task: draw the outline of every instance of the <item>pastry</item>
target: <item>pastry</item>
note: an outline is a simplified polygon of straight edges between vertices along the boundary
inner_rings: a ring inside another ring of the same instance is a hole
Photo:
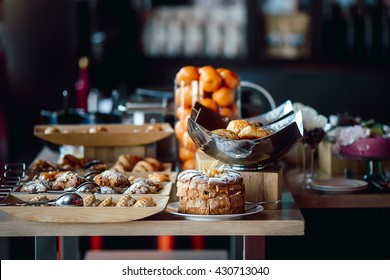
[[[60,130],[58,128],[54,127],[47,127],[44,131],[45,134],[60,133]]]
[[[155,173],[155,172],[151,174],[148,174],[148,180],[159,183],[165,182],[169,182],[170,180],[169,175],[167,174],[159,173]]]
[[[238,140],[238,134],[230,130],[224,129],[216,129],[211,132],[219,136],[232,140]]]
[[[226,129],[232,131],[238,135],[242,129],[251,124],[249,121],[242,119],[237,119],[239,120],[234,120],[230,121]]]
[[[142,161],[137,162],[132,171],[135,172],[150,172],[154,171],[153,165],[145,160],[140,160]]]
[[[38,179],[39,180],[34,180],[26,183],[26,184],[21,187],[20,192],[32,192],[30,193],[44,192],[49,189],[51,188],[46,180]]]
[[[99,174],[94,177],[94,182],[100,186],[104,186],[113,188],[116,187],[121,187],[128,186],[129,184],[128,177],[121,173],[113,170],[107,170]]]
[[[80,176],[76,173],[70,171],[66,171],[66,172],[61,173],[55,180],[52,188],[55,190],[64,190],[68,188],[75,188],[86,181],[86,179]]]
[[[161,162],[155,158],[151,157],[147,157],[143,160],[145,161],[152,165],[153,169],[153,171],[160,171],[164,170],[164,166],[162,162]]]
[[[102,126],[95,126],[97,127],[92,127],[88,129],[88,133],[93,133],[91,134],[96,133],[106,132],[108,131],[106,127]]]
[[[136,178],[132,183],[123,193],[124,194],[156,194],[161,188],[161,183],[151,181],[147,179],[141,178]]]
[[[152,197],[143,197],[139,199],[134,205],[134,207],[152,207],[156,206],[156,204],[153,199]]]
[[[97,199],[95,195],[94,194],[90,194],[92,195],[89,195],[84,198],[83,199],[83,205],[84,207],[93,206],[93,205]]]
[[[111,206],[112,202],[112,197],[110,196],[108,197],[101,202],[98,206],[99,207],[107,207]]]
[[[263,129],[252,124],[245,127],[239,132],[238,137],[241,139],[254,139],[266,137],[269,133]]]
[[[36,159],[31,166],[31,169],[37,171],[43,171],[56,170],[59,168],[57,164],[47,161],[40,159]]]
[[[132,171],[132,170],[136,164],[138,162],[143,159],[143,158],[139,156],[126,154],[121,154],[123,155],[120,155],[114,165],[111,169],[117,171],[117,172],[121,172]]]
[[[116,205],[116,207],[129,207],[133,206],[136,202],[136,201],[131,195],[125,194],[119,199]]]
[[[245,202],[245,187],[242,175],[235,170],[221,168],[216,170],[203,171],[197,170],[184,170],[178,175],[177,184],[177,195],[179,198],[179,203],[178,212],[181,213],[207,215],[234,214],[243,213],[245,210],[244,206]]]

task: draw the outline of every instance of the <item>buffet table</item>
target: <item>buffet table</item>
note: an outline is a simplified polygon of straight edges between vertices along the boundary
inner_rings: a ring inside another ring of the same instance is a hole
[[[36,236],[35,253],[36,259],[57,259],[56,236],[66,236],[63,240],[63,258],[68,259],[77,258],[77,236],[161,236],[165,235],[180,236],[202,235],[207,236],[232,236],[235,253],[234,258],[250,259],[248,248],[253,248],[253,243],[257,244],[256,237],[271,236],[295,236],[304,235],[304,219],[293,198],[289,192],[284,192],[282,196],[282,205],[280,210],[267,210],[235,220],[213,221],[194,221],[173,215],[164,211],[141,220],[117,223],[52,223],[32,222],[16,218],[4,212],[0,212],[0,236],[18,237],[27,236]],[[51,152],[48,148],[44,148],[37,158],[44,158],[50,160],[59,155]],[[170,201],[174,201],[174,195]]]
[[[349,193],[332,193],[322,192],[304,188],[299,180],[301,170],[298,168],[293,168],[291,169],[287,169],[284,175],[285,188],[292,194],[299,208],[306,208],[310,209],[319,208],[390,208],[390,190],[379,191],[370,191],[366,190]],[[319,176],[324,179],[331,177],[326,174],[320,173]]]

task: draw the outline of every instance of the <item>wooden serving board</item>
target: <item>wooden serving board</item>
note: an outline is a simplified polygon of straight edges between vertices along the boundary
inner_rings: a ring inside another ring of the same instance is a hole
[[[137,220],[156,214],[164,210],[169,199],[169,196],[153,195],[131,195],[137,200],[145,196],[151,196],[156,203],[156,207],[64,207],[52,206],[48,207],[40,206],[0,206],[0,210],[9,214],[15,217],[30,221],[37,222],[64,223],[113,223]],[[13,193],[8,195],[2,203],[22,201],[30,200],[32,197],[37,196],[32,194]],[[111,196],[112,196],[114,202],[118,201],[122,195],[97,195],[95,196],[101,200]],[[55,198],[59,195],[49,195],[48,193],[47,197],[51,198]],[[82,197],[88,196],[85,194],[81,194]]]
[[[153,125],[149,124],[140,125],[118,124],[106,124],[100,125],[96,124],[90,125],[36,125],[34,128],[34,135],[37,137],[49,142],[60,145],[69,145],[90,147],[115,146],[135,146],[144,145],[156,142],[165,138],[173,134],[173,127],[168,123],[158,123]],[[90,133],[91,129],[99,127],[103,127],[108,131]],[[152,128],[156,126],[156,130]]]

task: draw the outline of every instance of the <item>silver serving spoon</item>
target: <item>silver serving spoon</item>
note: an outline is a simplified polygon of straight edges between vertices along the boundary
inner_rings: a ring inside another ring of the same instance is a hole
[[[74,192],[79,193],[92,193],[99,192],[100,190],[100,186],[97,184],[93,182],[88,181],[81,184],[74,190]]]
[[[89,181],[93,181],[95,176],[101,173],[102,173],[102,171],[94,170],[95,171],[91,171],[85,174],[84,177],[86,179]]]
[[[249,211],[256,208],[257,207],[261,205],[270,204],[276,204],[281,203],[281,200],[278,200],[274,201],[264,201],[253,203],[255,202],[247,202],[247,206],[245,208],[246,211]]]
[[[72,207],[83,206],[83,198],[79,195],[78,194],[69,192],[62,195],[55,199],[46,201],[26,201],[7,203],[0,204],[0,206],[29,206],[39,205],[60,206],[65,206]]]

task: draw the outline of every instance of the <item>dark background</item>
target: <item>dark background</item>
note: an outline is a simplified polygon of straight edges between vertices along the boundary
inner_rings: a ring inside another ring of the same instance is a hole
[[[0,162],[23,162],[30,163],[42,147],[42,142],[33,136],[33,127],[41,122],[40,109],[57,110],[63,107],[61,92],[68,88],[72,99],[75,93],[74,87],[79,74],[77,64],[78,58],[84,55],[91,59],[90,76],[92,84],[108,96],[112,88],[120,91],[122,101],[127,101],[137,87],[170,88],[176,72],[185,65],[226,67],[236,71],[242,79],[254,82],[268,89],[278,105],[288,99],[310,105],[326,116],[342,112],[348,112],[365,120],[372,119],[384,123],[390,123],[389,97],[390,81],[390,53],[388,43],[384,42],[375,45],[376,49],[363,51],[357,40],[354,49],[346,49],[344,36],[335,30],[343,30],[343,22],[336,6],[331,5],[332,1],[300,1],[302,7],[312,15],[311,35],[311,53],[310,57],[293,60],[269,59],[263,53],[262,24],[261,13],[258,8],[262,1],[248,0],[248,53],[246,57],[237,59],[209,59],[205,57],[189,58],[151,58],[144,55],[140,43],[140,35],[143,19],[148,13],[144,6],[146,2],[156,7],[163,2],[173,5],[180,4],[191,4],[191,1],[118,1],[26,0],[0,0],[1,43],[0,52],[0,115],[4,116],[0,131],[2,144]],[[267,237],[267,257],[272,258],[389,258],[389,243],[383,234],[388,232],[388,209],[366,210],[361,209],[333,211],[321,210],[304,210],[307,230],[305,237]],[[32,238],[10,238],[12,251],[11,258],[33,258],[24,249],[33,246]],[[93,31],[104,31],[108,35],[101,58],[94,57],[90,37]],[[206,243],[211,248],[228,248],[227,237],[211,238]],[[386,22],[389,18],[382,1],[377,0],[374,13]],[[143,247],[155,247],[154,239],[140,237]],[[190,247],[188,239],[180,237],[177,241],[182,248]],[[114,249],[119,243],[107,238],[104,245]],[[328,3],[331,7],[332,15],[325,14],[323,6]],[[350,220],[352,225],[343,223],[343,218]],[[331,231],[335,227],[334,222],[341,230]],[[362,17],[355,17],[357,24]]]

